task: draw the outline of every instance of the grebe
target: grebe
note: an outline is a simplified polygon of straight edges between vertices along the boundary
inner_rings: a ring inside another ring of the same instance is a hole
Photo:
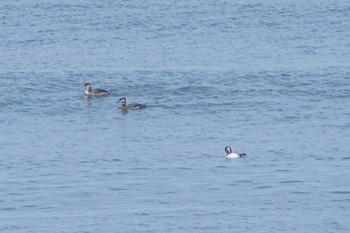
[[[90,83],[86,83],[82,86],[86,88],[85,93],[86,95],[97,96],[101,96],[108,95],[109,93],[108,91],[101,89],[96,89],[92,90],[92,87]]]
[[[226,158],[240,158],[246,156],[246,153],[237,153],[233,152],[230,146],[226,146],[225,149],[226,154],[227,152]]]
[[[119,104],[120,102],[120,107],[123,109],[135,110],[142,109],[146,107],[146,105],[136,103],[132,103],[127,105],[126,102],[126,98],[120,98],[118,101]]]

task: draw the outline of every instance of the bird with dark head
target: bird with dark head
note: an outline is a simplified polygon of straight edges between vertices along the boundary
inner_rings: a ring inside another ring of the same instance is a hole
[[[89,83],[84,83],[86,84],[82,85],[85,89],[85,94],[91,96],[104,96],[109,94],[109,92],[103,89],[94,89],[93,91],[91,84]]]
[[[244,153],[237,153],[233,152],[232,148],[230,146],[226,146],[224,150],[225,150],[226,154],[227,152],[226,158],[240,158],[246,156],[246,154]]]
[[[118,100],[118,103],[120,103],[120,107],[123,109],[133,110],[137,110],[142,109],[146,107],[146,105],[137,103],[126,104],[126,98],[123,97]]]

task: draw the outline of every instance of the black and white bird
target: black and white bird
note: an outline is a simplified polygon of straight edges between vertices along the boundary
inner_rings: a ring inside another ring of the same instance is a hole
[[[237,153],[233,152],[231,147],[230,146],[226,146],[225,149],[226,154],[227,152],[226,158],[240,158],[246,156],[246,153]]]
[[[126,104],[126,98],[120,98],[118,102],[119,104],[120,102],[120,106],[122,109],[133,110],[137,110],[142,109],[146,107],[146,105],[137,103]]]
[[[109,92],[103,89],[98,89],[100,88],[92,90],[92,87],[90,83],[85,83],[85,84],[81,86],[85,87],[85,94],[91,96],[104,96],[110,94]]]

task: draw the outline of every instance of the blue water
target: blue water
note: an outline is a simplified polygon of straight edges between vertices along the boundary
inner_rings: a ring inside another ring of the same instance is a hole
[[[0,0],[0,232],[209,232],[350,232],[350,204],[349,169],[350,165],[350,1],[336,0],[199,1],[96,1]],[[94,88],[103,88],[112,92],[108,97],[87,98],[81,85],[89,81]],[[129,101],[147,104],[147,108],[139,111],[121,111],[116,102],[122,96]],[[244,159],[225,160],[224,148],[228,144],[236,151],[248,153]]]

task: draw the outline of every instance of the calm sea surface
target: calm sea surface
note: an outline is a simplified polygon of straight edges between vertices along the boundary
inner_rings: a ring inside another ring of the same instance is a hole
[[[349,233],[350,226],[350,0],[294,0],[180,1],[64,0],[0,0],[0,232],[13,233],[63,232],[67,233],[100,232],[246,232],[254,233],[292,232]],[[87,98],[81,85],[89,81],[93,87],[108,89],[112,95],[99,98]],[[128,101],[148,104],[145,110],[122,112],[115,101],[124,96]],[[236,151],[248,153],[247,158],[226,160],[224,149],[228,144]]]

